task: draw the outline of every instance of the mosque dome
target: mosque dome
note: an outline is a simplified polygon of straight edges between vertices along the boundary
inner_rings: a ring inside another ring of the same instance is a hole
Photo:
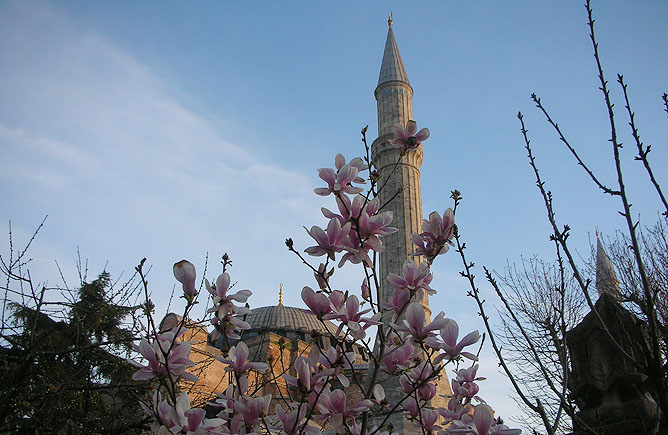
[[[290,340],[297,339],[308,341],[317,337],[321,344],[329,343],[329,338],[325,338],[336,334],[337,326],[329,320],[320,321],[315,315],[300,308],[284,306],[280,301],[278,305],[260,307],[250,310],[252,311],[243,318],[251,327],[243,331],[241,340],[245,341],[257,336],[261,336],[267,333],[272,333],[286,338]],[[219,336],[216,341],[211,344],[218,348],[224,348],[224,338]],[[237,340],[228,340],[232,344]]]
[[[317,318],[317,316],[302,309],[294,307],[290,307],[280,304],[275,306],[268,306],[252,309],[250,314],[248,314],[245,320],[251,327],[244,335],[248,334],[252,336],[252,332],[283,332],[283,335],[288,332],[301,332],[308,333],[315,331],[321,334],[335,334],[338,327],[328,320],[322,321]]]

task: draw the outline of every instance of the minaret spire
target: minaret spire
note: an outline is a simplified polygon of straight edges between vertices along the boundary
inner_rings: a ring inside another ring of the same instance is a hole
[[[598,229],[596,231],[597,246],[596,263],[596,288],[600,297],[604,293],[608,294],[618,301],[622,300],[621,299],[619,284],[615,271],[600,239]]]
[[[406,72],[399,51],[394,34],[392,24],[393,24],[391,12],[388,19],[388,30],[379,77],[377,90],[385,83],[394,82],[396,81],[405,83],[410,89],[410,86]]]

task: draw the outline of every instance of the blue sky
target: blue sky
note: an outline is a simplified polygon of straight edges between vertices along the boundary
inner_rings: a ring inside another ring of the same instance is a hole
[[[375,88],[387,29],[387,12],[393,11],[395,35],[414,91],[414,116],[420,126],[431,128],[421,172],[424,214],[451,206],[448,192],[457,187],[465,197],[457,218],[472,261],[498,271],[526,256],[552,254],[545,214],[526,159],[516,114],[523,111],[542,174],[554,196],[560,222],[571,224],[573,245],[586,257],[595,226],[608,236],[624,226],[615,201],[597,192],[546,124],[528,96],[536,92],[585,159],[609,183],[614,182],[606,114],[596,77],[582,2],[397,2],[16,2],[0,1],[0,208],[2,253],[7,251],[7,222],[11,219],[16,244],[24,242],[46,214],[50,216],[32,251],[33,278],[58,284],[57,259],[70,283],[76,283],[76,248],[88,259],[91,276],[106,267],[116,276],[129,273],[143,256],[152,267],[149,286],[163,311],[173,287],[171,264],[185,257],[202,268],[207,252],[211,260],[208,278],[215,278],[216,260],[227,251],[234,261],[232,276],[240,287],[254,290],[253,306],[276,303],[279,283],[285,283],[285,304],[300,305],[299,291],[312,277],[284,248],[283,239],[292,236],[299,247],[310,246],[302,226],[325,225],[318,208],[330,204],[311,192],[319,183],[315,168],[331,166],[338,151],[350,158],[362,153],[359,130],[368,123],[371,142],[376,132]],[[633,151],[614,75],[624,73],[643,140],[654,145],[651,155],[657,175],[666,184],[668,122],[659,96],[668,90],[667,3],[660,1],[593,3],[602,59],[618,110],[618,127],[624,143],[624,165],[636,215],[647,225],[657,220],[658,202],[632,155]],[[453,252],[440,258],[433,270],[438,295],[431,300],[432,309],[456,318],[464,329],[481,328],[464,283],[457,275],[462,266]],[[489,379],[482,390],[502,416],[516,412],[503,396],[506,387],[490,357],[485,357],[483,370]],[[359,282],[355,273],[338,272],[340,288],[357,288]]]

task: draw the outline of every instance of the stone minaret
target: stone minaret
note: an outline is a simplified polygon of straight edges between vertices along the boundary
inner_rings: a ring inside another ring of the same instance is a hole
[[[388,143],[392,136],[391,127],[395,125],[405,127],[407,121],[412,120],[412,103],[413,89],[409,83],[394,35],[390,16],[387,36],[378,83],[374,93],[377,102],[378,120],[378,137],[371,146],[373,165],[380,175],[379,186],[384,186],[379,195],[380,201],[384,208],[393,212],[393,225],[399,231],[383,238],[384,251],[380,255],[379,280],[381,284],[381,299],[386,300],[392,296],[393,287],[387,280],[388,273],[400,274],[403,264],[415,250],[411,240],[412,233],[421,231],[422,219],[422,207],[420,181],[420,168],[423,157],[422,145],[418,150],[404,155],[395,170],[395,165],[399,157],[399,149]],[[396,391],[399,386],[398,377],[389,377],[382,373],[376,381],[382,384],[390,403],[396,403],[404,396]],[[403,434],[421,433],[418,427],[397,413],[389,418],[396,432]],[[437,395],[432,402],[432,406],[446,406],[447,400],[439,396],[452,394],[445,372],[437,386]],[[423,306],[429,319],[431,314],[427,296],[419,301]],[[392,321],[393,311],[387,311],[382,320],[386,324]]]
[[[379,186],[387,182],[381,191],[379,197],[381,204],[385,204],[384,209],[393,211],[393,225],[399,231],[383,238],[384,251],[380,256],[381,297],[385,300],[391,297],[393,289],[386,279],[389,273],[400,274],[403,263],[415,249],[411,241],[411,233],[421,232],[422,218],[422,209],[420,179],[420,168],[423,157],[422,145],[417,151],[410,152],[402,158],[398,167],[394,170],[400,151],[388,142],[392,137],[391,127],[395,125],[405,127],[407,121],[412,120],[412,102],[413,90],[408,80],[392,29],[392,21],[390,16],[386,41],[378,83],[374,93],[377,102],[378,122],[378,137],[372,144],[372,161],[381,176]],[[429,318],[431,313],[426,295],[421,302]]]

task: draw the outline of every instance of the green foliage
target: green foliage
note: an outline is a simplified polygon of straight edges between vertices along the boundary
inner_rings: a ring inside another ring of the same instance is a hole
[[[145,386],[132,380],[132,375],[136,369],[126,359],[132,351],[131,345],[135,335],[128,320],[132,318],[135,308],[115,303],[110,294],[112,287],[109,274],[104,271],[96,280],[84,284],[73,295],[73,303],[50,303],[49,315],[44,312],[43,289],[40,298],[26,299],[35,303],[10,303],[12,334],[3,335],[4,340],[0,347],[0,377],[4,384],[0,392],[0,431],[16,433],[119,433],[142,429],[144,416],[139,406],[139,398],[145,395]],[[57,310],[50,310],[54,304]]]

